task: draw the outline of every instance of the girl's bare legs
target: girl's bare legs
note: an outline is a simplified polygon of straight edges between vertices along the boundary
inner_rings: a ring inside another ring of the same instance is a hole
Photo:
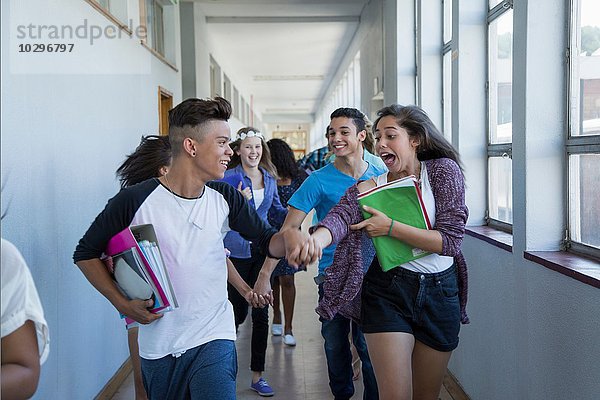
[[[412,353],[415,343],[414,337],[410,334],[406,333],[392,332],[365,334],[368,349],[378,386],[380,400],[412,400],[412,371],[411,364]]]
[[[145,389],[143,385],[143,382],[141,370],[141,360],[139,355],[138,340],[138,327],[133,327],[128,330],[128,342],[130,354],[130,358],[132,363],[134,379],[135,397],[136,400],[148,400]]]
[[[413,375],[413,400],[428,400],[430,399],[437,400],[443,383],[443,379],[446,372],[448,363],[451,356],[452,352],[441,352],[433,349],[418,341],[416,341],[414,346],[412,363]]]
[[[437,400],[441,387],[451,352],[441,352],[433,349],[415,340],[412,334],[395,332],[365,334],[370,356],[378,384],[380,400]]]
[[[292,323],[294,311],[295,303],[296,291],[294,279],[294,275],[283,275],[278,277],[279,279],[279,285],[281,288],[281,297],[283,305],[284,313],[284,334],[292,334]]]
[[[281,304],[280,295],[281,290],[280,289],[281,285],[280,284],[280,276],[277,276],[272,279],[273,304],[272,306],[273,310],[273,318],[272,325],[282,325],[282,317],[280,305]],[[275,332],[272,333],[275,334]]]

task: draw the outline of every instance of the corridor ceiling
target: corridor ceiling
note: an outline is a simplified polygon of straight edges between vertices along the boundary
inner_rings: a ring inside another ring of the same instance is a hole
[[[264,122],[278,122],[283,118],[311,119],[334,75],[358,28],[361,12],[369,0],[193,0],[205,16],[209,38],[215,50],[212,55],[249,103],[251,95],[254,110]]]

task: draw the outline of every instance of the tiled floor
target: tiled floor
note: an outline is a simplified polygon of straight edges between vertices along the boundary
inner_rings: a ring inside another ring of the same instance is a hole
[[[318,318],[314,311],[317,301],[317,289],[312,278],[312,272],[298,272],[296,276],[297,297],[293,324],[294,328],[294,335],[297,340],[297,346],[291,347],[284,345],[281,337],[270,336],[267,351],[266,371],[264,376],[276,392],[276,396],[289,400],[304,399],[308,400],[327,399],[331,398],[330,390],[328,384],[326,364]],[[248,388],[251,380],[251,372],[248,367],[250,362],[250,320],[240,327],[239,337],[237,342],[239,371],[238,376],[238,400],[255,399],[259,396]],[[357,384],[357,393],[362,393],[362,383]]]
[[[294,334],[298,343],[296,347],[290,347],[283,344],[281,337],[270,336],[267,350],[266,371],[264,376],[275,391],[275,397],[288,400],[324,400],[332,398],[328,383],[326,364],[320,332],[320,325],[314,310],[316,306],[317,296],[316,286],[313,281],[311,272],[301,272],[296,275],[297,296],[294,320]],[[246,322],[240,326],[237,344],[239,370],[237,380],[237,398],[241,400],[261,398],[249,388],[251,377],[251,372],[248,367],[250,360],[250,333],[251,321],[249,317]],[[130,375],[113,398],[113,400],[134,400],[133,383]],[[362,381],[356,381],[356,390],[355,399],[362,399]],[[440,396],[440,400],[453,400],[444,387]]]

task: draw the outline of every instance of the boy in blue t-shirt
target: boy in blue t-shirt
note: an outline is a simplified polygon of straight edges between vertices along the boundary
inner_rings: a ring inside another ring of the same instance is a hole
[[[327,135],[329,147],[335,156],[334,161],[311,174],[288,201],[289,210],[282,229],[299,229],[307,214],[314,208],[319,222],[339,201],[348,188],[361,180],[365,180],[385,172],[385,167],[377,166],[368,162],[363,159],[363,152],[367,149],[373,150],[374,139],[367,120],[363,113],[353,108],[340,108],[331,113],[331,120]],[[327,361],[330,387],[335,398],[350,398],[354,393],[352,359],[348,337],[351,325],[350,320],[338,314],[331,320],[322,320],[322,333]],[[377,385],[367,350],[364,336],[355,323],[352,330],[354,344],[361,359],[364,385],[364,399],[378,399]],[[322,297],[322,282],[327,269],[332,263],[335,250],[335,245],[323,249],[323,255],[319,262],[319,275],[315,279],[319,286],[319,296]]]

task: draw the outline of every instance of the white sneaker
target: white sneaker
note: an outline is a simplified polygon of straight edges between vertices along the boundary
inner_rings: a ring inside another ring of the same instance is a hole
[[[296,346],[296,341],[293,335],[291,334],[286,334],[283,339],[283,343],[289,346]]]
[[[272,324],[272,326],[271,331],[273,336],[281,336],[283,333],[283,328],[282,324]]]

